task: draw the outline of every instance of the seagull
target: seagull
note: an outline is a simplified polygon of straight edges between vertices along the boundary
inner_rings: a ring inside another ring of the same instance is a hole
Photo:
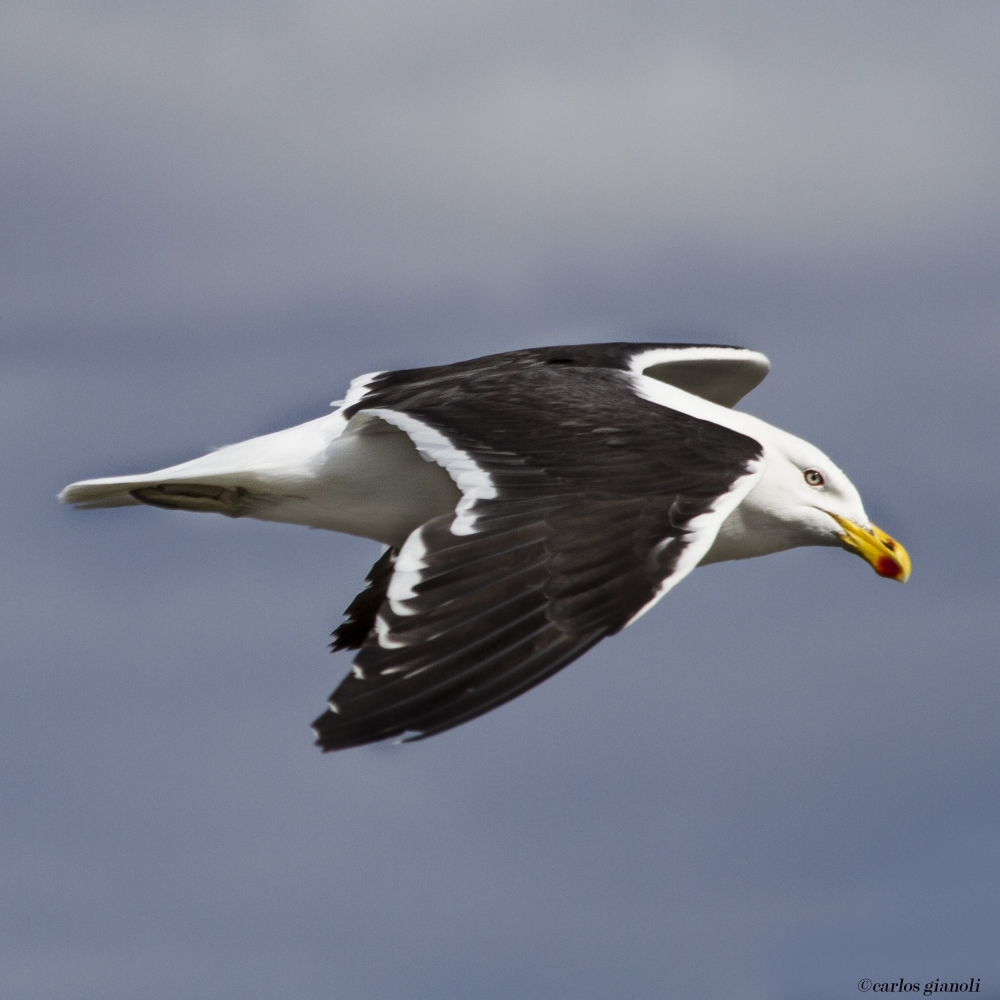
[[[767,357],[751,349],[703,344],[611,343],[525,349],[435,367],[370,373],[355,379],[332,413],[288,429],[241,442],[153,473],[73,482],[58,498],[83,509],[141,504],[304,525],[375,539],[385,547],[332,636],[331,650],[357,649],[353,666],[313,725],[319,748],[328,752],[379,741],[423,739],[478,717],[541,683],[602,640],[637,620],[698,565],[754,557],[807,545],[839,547],[860,556],[882,576],[905,583],[912,566],[905,548],[869,521],[857,488],[816,446],[732,407],[770,371]]]

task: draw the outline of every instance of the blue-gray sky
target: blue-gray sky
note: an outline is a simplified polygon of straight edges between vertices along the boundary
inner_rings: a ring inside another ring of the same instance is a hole
[[[981,994],[1000,997],[1000,681],[997,668],[1000,316],[1000,10],[992,3],[721,3],[569,2],[143,3],[8,0],[0,13],[0,416],[4,502],[0,732],[3,748],[0,995],[35,1000],[533,997],[572,1000],[676,996],[790,1000],[856,996],[858,980],[981,978]],[[319,755],[307,727],[349,664],[326,653],[325,640],[378,552],[376,543],[285,526],[143,509],[76,513],[53,498],[73,479],[147,470],[323,413],[354,375],[543,343],[649,338],[745,344],[770,354],[773,372],[743,407],[822,446],[856,482],[875,521],[910,547],[915,577],[900,588],[838,550],[808,550],[699,570],[640,622],[515,703],[424,744]]]

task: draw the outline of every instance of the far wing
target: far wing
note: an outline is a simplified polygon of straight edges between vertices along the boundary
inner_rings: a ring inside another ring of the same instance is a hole
[[[455,512],[431,520],[412,533],[395,559],[382,602],[349,674],[331,697],[331,709],[313,723],[322,749],[332,750],[406,734],[422,738],[463,723],[526,691],[644,612],[701,561],[723,521],[756,482],[762,469],[760,444],[740,433],[639,398],[625,372],[558,365],[524,371],[515,382],[490,372],[435,378],[433,384],[371,386],[363,408],[407,432],[423,455],[445,467],[464,495]],[[383,556],[363,605],[373,607],[373,592],[395,554]]]
[[[636,353],[631,362],[632,370],[674,386],[723,406],[732,407],[763,380],[769,372],[770,363],[765,355],[748,349],[709,345],[661,345]]]

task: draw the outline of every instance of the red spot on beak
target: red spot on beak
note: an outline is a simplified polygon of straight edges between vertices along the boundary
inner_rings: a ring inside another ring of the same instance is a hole
[[[894,579],[901,575],[902,569],[900,565],[890,558],[886,556],[880,556],[875,565],[875,569],[878,575]]]

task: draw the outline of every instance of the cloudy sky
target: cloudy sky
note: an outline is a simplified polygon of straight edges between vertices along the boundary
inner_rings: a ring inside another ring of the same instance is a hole
[[[1000,683],[997,666],[1000,314],[1000,10],[991,2],[689,3],[487,0],[191,3],[6,0],[0,12],[0,440],[4,454],[1,610],[3,625],[0,994],[27,1000],[456,998],[829,1000],[858,995],[858,981],[981,979],[981,995],[1000,997]],[[324,645],[379,549],[375,543],[296,528],[145,509],[77,512],[56,504],[55,492],[74,479],[148,470],[323,413],[353,376],[536,344],[676,338],[764,349],[774,370],[743,407],[826,449],[856,482],[875,521],[910,547],[915,577],[899,588],[837,550],[805,550],[697,571],[652,613],[522,699],[428,743],[319,755],[307,727],[350,662]]]

